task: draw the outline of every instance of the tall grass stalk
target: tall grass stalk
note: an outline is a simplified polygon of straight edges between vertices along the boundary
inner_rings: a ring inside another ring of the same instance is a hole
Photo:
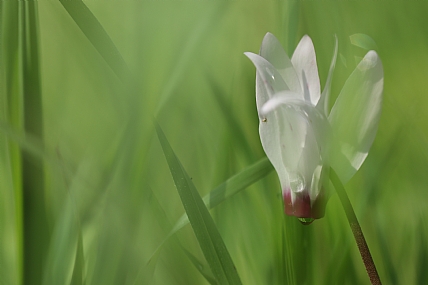
[[[24,242],[24,265],[23,284],[41,284],[43,270],[43,266],[48,245],[48,240],[49,236],[47,222],[44,189],[44,179],[43,162],[35,158],[29,153],[24,151],[22,159],[23,198]],[[33,1],[24,1],[19,3],[19,30],[20,56],[22,60],[20,68],[22,75],[22,83],[24,128],[25,132],[34,136],[43,141],[43,118],[38,45],[39,44],[38,35],[37,2]]]
[[[359,223],[349,199],[343,186],[339,178],[333,169],[331,169],[330,178],[335,188],[345,212],[350,226],[357,244],[359,250],[370,280],[373,285],[381,285],[381,281],[369,249],[363,233]]]

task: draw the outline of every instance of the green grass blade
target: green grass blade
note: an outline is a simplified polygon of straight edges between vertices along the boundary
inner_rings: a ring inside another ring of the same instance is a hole
[[[204,197],[203,200],[208,209],[212,209],[234,195],[238,194],[238,193],[264,177],[274,169],[269,161],[266,157],[247,167],[221,184]],[[179,230],[189,223],[189,220],[187,214],[183,214],[175,224],[173,228],[166,237],[160,244],[151,257],[150,260],[162,249],[164,244]],[[200,273],[206,277],[207,274]],[[149,263],[145,266],[148,267]],[[210,282],[209,277],[207,280]]]
[[[264,177],[271,172],[273,168],[269,160],[265,157],[260,160],[254,164],[247,167],[221,184],[204,197],[203,200],[207,207],[211,209],[215,207],[229,198],[250,186]],[[169,236],[175,233],[183,227],[189,222],[188,216],[185,213],[176,223],[174,227],[170,232]]]
[[[48,257],[45,271],[43,284],[49,285],[50,284],[70,284],[72,277],[73,270],[72,269],[76,260],[76,251],[78,247],[78,236],[80,231],[74,208],[73,201],[70,197],[65,203],[62,214],[55,223],[55,228],[52,235]]]
[[[60,0],[60,2],[90,42],[117,76],[125,83],[129,77],[129,70],[125,61],[112,40],[108,34],[95,16],[84,3],[83,1],[78,0],[72,1],[64,0]]]
[[[84,281],[84,270],[85,264],[84,259],[83,240],[81,228],[78,233],[78,240],[76,253],[73,272],[72,277],[70,284],[71,285],[81,285],[85,284]]]
[[[23,203],[22,180],[22,159],[20,150],[18,146],[10,141],[8,137],[4,134],[0,134],[0,177],[2,177],[0,184],[0,240],[3,241],[0,247],[0,283],[9,284],[22,284],[23,268]],[[19,68],[19,29],[17,20],[19,17],[18,2],[2,1],[0,4],[1,25],[0,48],[0,120],[6,121],[15,127],[21,129],[23,128],[22,107],[22,98]],[[4,241],[13,240],[13,245]]]
[[[209,269],[203,264],[191,253],[186,249],[183,247],[181,247],[184,252],[188,258],[195,267],[199,272],[202,276],[203,275],[206,280],[212,285],[218,285],[217,280],[214,279],[211,273],[212,272],[208,272]]]
[[[139,273],[136,280],[135,279],[134,285],[141,284],[152,284],[152,280],[161,251],[162,250],[156,250],[154,254],[148,261]]]
[[[197,239],[205,257],[215,277],[220,284],[242,284],[238,275],[235,267],[229,253],[219,232],[203,201],[191,180],[173,151],[163,132],[157,123],[156,128],[157,134],[167,161],[177,189]]]
[[[49,232],[46,211],[44,186],[45,188],[43,161],[34,159],[30,153],[24,152],[22,163],[24,219],[24,284],[41,284],[43,268],[45,261],[45,257],[49,242]],[[20,18],[19,18],[21,53],[21,62],[20,71],[22,74],[22,87],[24,103],[24,127],[26,132],[40,139],[43,146],[44,142],[42,96],[40,67],[39,62],[40,58],[39,53],[38,17],[37,2],[33,1],[20,2]]]
[[[139,284],[151,284],[158,259],[161,252],[164,247],[163,246],[167,239],[164,239],[162,243],[161,243],[150,257],[146,264],[143,266],[139,272],[134,285]],[[199,272],[209,283],[213,285],[217,285],[217,282],[213,276],[212,273],[206,263],[203,263],[196,257],[185,248],[177,237],[176,235],[171,239],[175,247],[181,249],[190,261]],[[154,208],[156,212],[157,220],[160,226],[167,232],[171,227],[166,214],[164,210],[152,190],[148,187],[150,194],[145,198]]]
[[[157,115],[161,111],[166,103],[174,93],[174,91],[182,79],[187,73],[186,70],[194,58],[195,54],[198,50],[197,49],[203,41],[207,39],[207,35],[210,36],[217,25],[216,25],[226,13],[226,9],[229,5],[229,1],[219,1],[217,7],[205,15],[201,15],[198,25],[196,25],[191,33],[185,41],[185,46],[177,53],[180,54],[178,61],[172,71],[169,79],[164,87],[160,96],[160,100],[157,108],[155,112]]]
[[[239,125],[239,121],[237,117],[237,113],[231,108],[233,108],[228,100],[225,99],[225,97],[232,97],[231,94],[234,90],[226,92],[223,88],[220,83],[215,81],[215,79],[211,76],[207,76],[208,84],[212,90],[213,96],[223,116],[230,126],[230,130],[233,134],[237,141],[236,143],[241,147],[237,149],[247,154],[253,154],[252,149],[248,139],[245,134],[242,127]]]

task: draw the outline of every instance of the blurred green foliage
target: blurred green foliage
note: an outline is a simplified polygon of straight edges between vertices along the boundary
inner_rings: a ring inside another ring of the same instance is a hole
[[[309,34],[315,45],[322,87],[325,83],[334,45],[335,33],[339,41],[339,55],[332,87],[333,99],[337,96],[346,79],[367,51],[350,43],[350,36],[359,33],[367,35],[375,41],[385,69],[384,104],[378,134],[368,158],[353,179],[345,186],[354,206],[384,284],[424,284],[428,278],[428,209],[426,205],[428,182],[428,102],[426,78],[428,71],[427,2],[421,1],[204,1],[200,0],[162,1],[69,1],[37,0],[37,22],[42,106],[39,115],[43,117],[43,136],[29,136],[21,121],[29,116],[24,111],[26,82],[21,79],[24,43],[16,38],[23,33],[22,17],[12,13],[26,2],[3,1],[0,5],[0,268],[0,284],[22,284],[26,270],[24,260],[31,257],[23,249],[23,239],[38,240],[33,236],[26,236],[23,224],[22,184],[28,179],[22,174],[21,151],[26,151],[43,164],[43,187],[48,247],[42,257],[42,278],[30,284],[209,284],[202,273],[211,274],[190,225],[183,228],[155,254],[156,250],[184,211],[152,124],[153,118],[158,120],[176,154],[202,196],[244,168],[255,163],[264,156],[258,135],[258,121],[255,103],[255,68],[242,52],[257,52],[266,31],[275,34],[290,54],[302,35]],[[277,175],[273,172],[249,188],[230,198],[210,211],[233,260],[243,284],[369,284],[368,278],[336,194],[329,201],[325,218],[303,227],[295,218],[284,216]]]

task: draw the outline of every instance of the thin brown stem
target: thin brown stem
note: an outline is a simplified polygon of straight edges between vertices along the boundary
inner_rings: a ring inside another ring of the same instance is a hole
[[[371,282],[374,285],[381,285],[381,281],[364,236],[361,228],[354,211],[348,196],[347,195],[343,185],[334,170],[330,168],[330,178],[335,188],[345,212],[352,231],[355,239],[367,272]]]

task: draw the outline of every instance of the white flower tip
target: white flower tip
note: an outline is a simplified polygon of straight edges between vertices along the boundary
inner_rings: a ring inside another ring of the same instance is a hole
[[[258,65],[257,67],[257,63],[259,55],[256,54],[251,52],[244,52],[244,55],[248,57],[255,66],[257,70]]]
[[[260,56],[257,54],[250,52],[244,52],[245,57],[246,55],[257,67],[256,63],[258,59]]]
[[[254,53],[250,52],[244,52],[244,55],[251,59],[251,55]]]
[[[275,39],[275,37],[272,33],[268,32],[267,32],[264,37],[264,39],[271,37],[274,37]]]
[[[362,60],[358,66],[358,69],[362,71],[365,71],[373,68],[377,65],[380,60],[378,55],[375,50],[370,50],[365,56]]]
[[[305,44],[305,46],[307,45],[313,47],[313,42],[310,36],[306,34],[302,37],[302,38],[300,42]]]
[[[262,41],[262,45],[261,45],[259,54],[264,57],[265,55],[269,54],[269,51],[273,49],[279,45],[280,47],[281,45],[277,39],[272,33],[268,32],[267,32],[264,37]]]
[[[264,37],[262,41],[261,49],[261,51],[264,46],[270,46],[270,42],[272,42],[272,40],[276,40],[276,38],[272,33],[268,32],[267,32]]]

